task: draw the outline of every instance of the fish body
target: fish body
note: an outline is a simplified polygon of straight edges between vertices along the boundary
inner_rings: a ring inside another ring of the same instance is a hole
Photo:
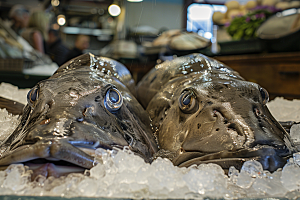
[[[40,159],[44,159],[50,161],[65,161],[87,169],[91,168],[95,164],[93,155],[96,148],[101,148],[105,149],[122,148],[128,146],[135,153],[150,163],[152,155],[157,151],[157,146],[151,131],[149,117],[147,113],[137,101],[130,90],[134,91],[135,84],[129,72],[126,67],[116,61],[102,57],[97,57],[91,54],[85,54],[74,59],[63,65],[50,78],[40,82],[30,90],[27,97],[29,102],[24,109],[23,113],[20,117],[20,123],[14,132],[10,135],[1,143],[0,150],[0,166]]]
[[[266,90],[255,83],[246,81],[235,71],[218,61],[200,54],[192,54],[187,56],[177,58],[171,61],[166,61],[152,69],[139,83],[137,89],[137,97],[148,112],[152,121],[153,132],[157,138],[159,147],[164,151],[163,155],[171,159],[175,165],[186,167],[196,164],[209,163],[217,163],[227,170],[231,165],[239,169],[246,160],[257,160],[262,163],[264,169],[272,171],[283,166],[295,150],[287,133],[270,113],[266,105],[268,101],[268,94]]]

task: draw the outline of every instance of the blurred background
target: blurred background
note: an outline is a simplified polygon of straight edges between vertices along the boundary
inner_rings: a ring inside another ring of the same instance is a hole
[[[192,0],[25,0],[0,0],[0,82],[6,82],[16,85],[21,88],[33,87],[37,82],[51,76],[58,67],[76,56],[89,52],[99,56],[106,56],[122,62],[131,72],[137,83],[146,73],[158,63],[191,53],[201,53],[219,60],[236,70],[246,79],[258,83],[269,91],[271,98],[282,96],[289,99],[300,98],[300,1],[296,0]]]

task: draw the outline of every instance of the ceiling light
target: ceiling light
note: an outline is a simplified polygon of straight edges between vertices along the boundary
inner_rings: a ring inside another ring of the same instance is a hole
[[[111,4],[108,9],[109,14],[115,17],[119,15],[121,12],[121,10],[119,6],[115,4]]]
[[[60,3],[60,1],[58,0],[51,0],[51,5],[55,7],[57,7]]]
[[[61,26],[63,26],[66,22],[65,16],[63,15],[58,15],[57,19],[57,23]]]
[[[133,2],[142,2],[144,0],[128,0],[126,1]]]

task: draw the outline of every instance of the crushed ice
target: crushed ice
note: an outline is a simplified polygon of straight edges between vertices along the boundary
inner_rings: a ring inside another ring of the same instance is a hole
[[[140,157],[136,156],[126,148],[125,149],[108,151],[101,149],[97,149],[95,159],[99,164],[82,174],[74,173],[59,178],[38,176],[32,183],[31,178],[31,170],[21,164],[10,165],[6,170],[0,172],[0,195],[52,196],[73,197],[83,196],[88,197],[131,198],[137,199],[146,198],[185,198],[183,199],[211,197],[212,198],[258,198],[277,197],[294,198],[300,196],[300,153],[296,153],[288,162],[283,169],[279,169],[273,173],[264,170],[259,162],[255,161],[246,161],[240,171],[231,166],[227,176],[222,168],[215,164],[204,164],[187,168],[179,168],[174,166],[169,160],[161,158],[156,159],[152,164],[145,163]],[[300,108],[300,101],[289,101],[278,98],[270,102],[271,106],[269,106],[272,113],[278,118],[279,113],[294,118],[280,118],[280,120],[288,120],[299,121],[298,111]],[[17,121],[17,116],[10,115],[5,109],[0,109],[0,127],[1,135],[0,140],[12,131],[16,125]],[[300,132],[297,124],[297,128],[291,128],[295,135]],[[3,86],[0,84],[0,91],[3,91]],[[285,109],[285,107],[292,107],[295,109]],[[289,114],[284,113],[288,110]]]
[[[27,104],[27,94],[30,89],[18,89],[18,87],[7,83],[2,82],[0,85],[0,91],[1,97],[5,97],[5,98],[14,100],[24,104]]]

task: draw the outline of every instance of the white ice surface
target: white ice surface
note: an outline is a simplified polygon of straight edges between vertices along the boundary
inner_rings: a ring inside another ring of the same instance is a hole
[[[278,97],[271,101],[267,104],[269,109],[274,117],[279,121],[293,121],[300,122],[300,100],[296,99],[292,100],[287,100],[281,97]]]
[[[231,166],[227,176],[220,166],[213,164],[203,164],[199,166],[192,166],[188,168],[179,168],[174,166],[169,160],[160,158],[156,160],[151,164],[147,164],[139,157],[134,155],[127,149],[117,152],[116,150],[108,151],[97,149],[95,159],[102,164],[97,165],[83,174],[72,173],[65,177],[55,178],[51,177],[47,178],[41,176],[32,182],[30,178],[32,171],[22,165],[11,165],[4,171],[0,171],[0,195],[22,195],[76,197],[80,196],[91,197],[126,198],[133,198],[137,199],[146,198],[181,198],[185,199],[210,197],[213,198],[224,198],[228,199],[237,198],[256,198],[277,197],[294,198],[300,195],[300,153],[294,154],[294,158],[290,159],[283,169],[279,169],[273,173],[263,170],[261,164],[256,161],[249,161],[245,163],[240,171]],[[284,121],[289,120],[300,121],[296,112],[300,109],[300,101],[289,101],[282,99],[276,99],[269,103],[271,112],[279,119]],[[16,125],[17,121],[17,117],[9,114],[3,108],[0,112],[0,129],[1,133],[0,140],[12,131]],[[26,103],[26,96],[25,91],[21,90],[14,93],[15,88],[8,89],[10,85],[2,84],[0,87],[1,96],[5,90],[11,92],[7,97],[13,98],[18,98],[20,102]],[[279,118],[282,116],[293,116],[293,118]],[[19,96],[25,96],[25,100],[21,100]],[[285,109],[285,107],[293,108],[295,109]]]
[[[0,96],[9,99],[17,101],[24,104],[27,104],[27,94],[30,89],[18,89],[18,87],[7,83],[2,82],[0,85]]]
[[[23,69],[23,73],[25,74],[32,75],[40,75],[49,76],[53,75],[56,70],[58,69],[58,65],[57,64],[53,62],[54,63],[48,64],[46,66],[46,64],[34,66],[33,68],[25,69]]]

